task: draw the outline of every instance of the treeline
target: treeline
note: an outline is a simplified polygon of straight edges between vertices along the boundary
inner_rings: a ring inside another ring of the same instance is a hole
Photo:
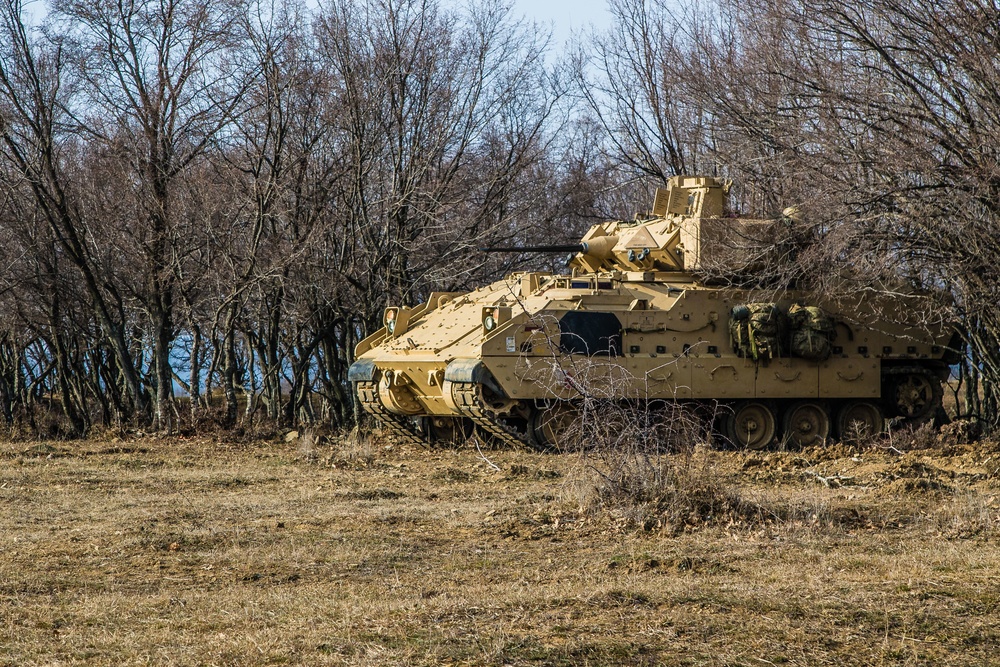
[[[466,289],[504,274],[522,257],[483,257],[479,245],[567,241],[605,217],[627,217],[648,206],[651,188],[677,172],[731,176],[741,209],[765,216],[798,205],[791,232],[800,250],[774,272],[829,289],[895,290],[901,283],[931,291],[927,317],[957,317],[971,346],[963,374],[970,409],[995,425],[1000,364],[1000,224],[1000,11],[995,4],[951,0],[929,7],[892,1],[724,0],[685,7],[659,0],[611,0],[612,27],[574,39],[564,54],[501,0],[454,4],[423,0],[331,0],[310,11],[305,3],[202,0],[52,1],[44,20],[32,24],[20,0],[0,0],[0,422],[28,431],[76,436],[102,424],[171,430],[201,425],[352,423],[354,407],[345,377],[356,341],[377,327],[386,304],[417,304],[429,291]]]
[[[541,40],[498,2],[482,2],[462,12],[419,0],[330,2],[311,14],[302,2],[230,2],[195,0],[53,2],[44,24],[29,28],[21,2],[4,0],[0,73],[2,125],[0,279],[0,406],[8,424],[54,406],[67,433],[80,435],[96,424],[140,424],[168,430],[205,412],[226,427],[254,417],[284,424],[315,421],[350,422],[354,405],[344,376],[357,340],[377,327],[386,303],[415,303],[430,289],[457,290],[500,274],[474,250],[484,240],[562,230],[578,190],[573,164],[582,162],[571,142],[557,140],[562,90],[544,61]],[[179,387],[190,400],[176,400]]]

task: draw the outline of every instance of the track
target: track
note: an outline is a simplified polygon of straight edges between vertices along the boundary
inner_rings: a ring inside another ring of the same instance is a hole
[[[377,382],[357,382],[357,395],[362,408],[376,419],[380,425],[387,429],[396,437],[410,444],[426,446],[425,436],[416,429],[412,420],[387,410],[379,397]]]
[[[537,449],[537,445],[528,433],[520,431],[509,425],[502,422],[497,414],[489,408],[483,398],[482,385],[478,383],[462,382],[453,382],[451,390],[453,399],[461,411],[463,416],[467,417],[482,429],[496,438],[505,445],[513,447],[527,447]]]

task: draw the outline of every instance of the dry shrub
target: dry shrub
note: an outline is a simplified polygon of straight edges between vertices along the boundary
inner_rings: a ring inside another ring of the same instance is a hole
[[[324,460],[324,464],[342,468],[356,468],[361,469],[370,467],[375,459],[375,442],[371,433],[356,427],[349,432],[333,440],[335,444],[332,453]]]
[[[939,430],[938,437],[939,443],[945,445],[970,444],[979,440],[982,436],[982,424],[978,419],[968,418],[956,419],[947,424],[942,425]]]
[[[760,513],[759,508],[742,500],[738,491],[713,464],[710,448],[712,415],[705,415],[695,406],[677,402],[658,404],[642,404],[592,400],[586,402],[575,438],[585,470],[590,473],[591,489],[588,499],[592,508],[609,512],[619,526],[626,529],[663,530],[674,533],[695,528],[713,522],[743,521],[751,516],[756,520]]]
[[[878,449],[893,451],[898,453],[930,449],[937,447],[939,443],[937,429],[931,422],[921,424],[905,425],[895,429],[890,426],[885,433],[874,435],[866,435],[858,438],[857,443],[861,448]]]
[[[299,436],[296,441],[297,445],[297,453],[300,460],[306,462],[313,463],[318,460],[318,456],[317,447],[320,443],[321,437],[315,428],[310,427],[305,429]]]
[[[886,432],[875,435],[847,434],[843,439],[863,449],[881,449],[900,453],[910,451],[937,449],[942,447],[971,444],[978,442],[983,435],[981,421],[962,418],[939,426],[931,421],[894,427],[890,424]]]
[[[942,438],[938,428],[930,422],[895,426],[891,421],[885,431],[875,434],[852,431],[841,435],[841,441],[861,452],[868,450],[880,450],[897,454],[901,454],[905,452],[932,449],[937,448],[946,441]]]
[[[0,441],[7,442],[15,442],[36,441],[42,439],[39,435],[36,428],[19,419],[15,419],[13,423],[0,422]]]

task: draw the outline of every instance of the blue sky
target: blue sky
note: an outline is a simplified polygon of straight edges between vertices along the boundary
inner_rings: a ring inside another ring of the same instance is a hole
[[[549,46],[549,57],[557,57],[567,53],[566,42],[576,33],[587,31],[592,25],[599,29],[606,29],[610,24],[611,18],[607,8],[607,0],[512,0],[514,14],[524,16],[527,20],[536,22],[542,27],[552,29],[552,37]],[[31,21],[37,25],[45,17],[49,0],[26,0],[26,8]],[[323,0],[306,0],[308,6],[314,8]],[[457,6],[463,4],[463,0],[442,0],[443,5],[453,1]]]
[[[606,27],[610,22],[610,16],[607,11],[607,0],[514,0],[513,6],[515,13],[520,14],[545,26],[551,26],[553,31],[552,49],[560,51],[573,32],[582,30],[592,24],[600,28]],[[26,8],[36,21],[46,14],[46,0],[29,1]],[[317,5],[317,0],[309,0],[308,5],[313,6]]]
[[[607,0],[514,0],[514,11],[547,27],[551,23],[553,30],[553,49],[560,52],[565,42],[574,32],[586,28],[591,24],[603,29],[610,23],[610,16],[607,11]]]

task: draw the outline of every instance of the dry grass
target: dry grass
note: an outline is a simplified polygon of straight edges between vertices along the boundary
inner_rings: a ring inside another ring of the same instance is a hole
[[[1000,453],[985,445],[903,452],[836,447],[787,453],[700,452],[700,468],[767,512],[758,521],[704,520],[678,531],[627,529],[614,512],[596,510],[586,464],[578,456],[490,451],[496,471],[473,450],[421,451],[356,437],[334,443],[317,437],[310,441],[242,444],[173,440],[0,445],[0,522],[0,663],[7,665],[139,664],[526,665],[536,664],[821,665],[991,664],[1000,638],[997,524]]]

